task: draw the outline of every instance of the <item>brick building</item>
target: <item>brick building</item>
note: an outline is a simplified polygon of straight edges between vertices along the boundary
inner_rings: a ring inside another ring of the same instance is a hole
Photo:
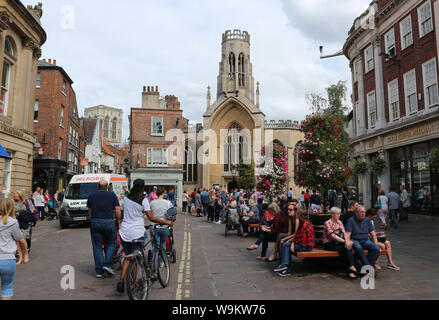
[[[80,160],[84,153],[84,144],[80,119],[78,113],[75,91],[72,87],[73,81],[62,67],[56,65],[56,60],[44,60],[38,62],[37,89],[34,113],[34,136],[39,147],[34,158],[33,183],[33,190],[38,186],[48,190],[52,193],[65,187],[73,176],[81,172],[80,167]]]
[[[353,100],[354,108],[352,145],[354,149],[356,160],[369,163],[376,158],[383,158],[387,166],[379,176],[368,172],[357,180],[362,202],[370,208],[376,201],[378,191],[383,190],[387,193],[392,185],[398,189],[402,184],[409,191],[413,213],[439,214],[439,182],[438,169],[431,166],[429,162],[429,151],[439,143],[438,52],[439,35],[438,30],[439,0],[381,0],[372,2],[369,10],[355,20],[343,49],[345,54],[351,63],[353,86]]]
[[[182,207],[183,169],[182,163],[183,159],[184,141],[181,142],[182,146],[180,154],[169,149],[169,146],[174,143],[175,135],[174,137],[171,130],[178,129],[182,133],[183,123],[183,112],[180,107],[180,103],[177,97],[173,96],[168,96],[161,98],[157,87],[144,87],[142,95],[142,108],[132,108],[130,118],[130,156],[131,162],[130,179],[132,184],[135,179],[143,179],[150,190],[154,186],[173,187],[177,196],[177,206]],[[170,141],[166,141],[167,134],[171,135]],[[181,134],[179,138],[184,138]]]
[[[0,99],[0,198],[10,197],[12,192],[19,189],[27,192],[31,191],[34,143],[33,130],[33,111],[35,99],[35,86],[37,70],[37,62],[41,54],[41,47],[46,41],[46,34],[39,21],[42,16],[42,5],[25,7],[19,0],[2,0],[0,6],[0,75],[2,73]]]

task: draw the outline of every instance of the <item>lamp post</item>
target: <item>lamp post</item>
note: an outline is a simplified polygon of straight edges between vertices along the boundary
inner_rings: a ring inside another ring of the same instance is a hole
[[[231,170],[233,182],[232,184],[235,189],[236,189],[237,185],[235,175],[236,177],[237,169],[238,167],[236,165],[232,164],[231,166]]]

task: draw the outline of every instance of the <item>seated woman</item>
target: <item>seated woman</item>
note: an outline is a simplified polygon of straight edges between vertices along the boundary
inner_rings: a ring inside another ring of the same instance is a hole
[[[260,222],[260,213],[258,209],[254,200],[250,198],[249,203],[250,211],[246,214],[242,214],[242,217],[241,222],[244,232],[243,237],[247,237],[249,230],[249,225],[252,224],[259,224]]]
[[[227,216],[227,210],[230,206],[231,202],[230,200],[227,200],[225,204],[224,209],[221,210],[220,217],[218,222],[216,222],[216,224],[220,224],[224,223],[225,220]]]
[[[341,255],[346,257],[348,265],[348,269],[347,274],[350,279],[357,279],[357,272],[354,261],[352,248],[348,250],[346,244],[346,232],[344,228],[343,223],[340,221],[341,209],[334,206],[330,211],[331,215],[331,219],[330,219],[325,222],[322,241],[324,245],[324,249],[330,251],[337,251]]]
[[[388,265],[387,268],[392,270],[399,271],[400,269],[393,261],[392,256],[392,252],[391,245],[390,241],[386,240],[385,233],[383,232],[377,232],[377,240],[376,244],[380,247],[381,250],[386,250],[387,252]],[[374,208],[370,208],[372,209],[367,210],[366,215],[372,222],[372,224],[374,224],[374,220],[377,218],[378,214],[377,210]],[[379,255],[375,264],[375,269],[379,270],[382,268],[381,267],[378,263]]]
[[[308,214],[307,210],[303,209],[299,209],[297,213],[299,224],[297,231],[293,239],[292,238],[293,242],[281,240],[281,244],[283,244],[282,253],[282,263],[273,271],[278,272],[278,275],[284,277],[291,276],[291,259],[290,252],[308,252],[312,251],[315,246],[315,242],[313,226],[308,220]]]
[[[274,261],[275,257],[272,259],[267,259],[265,258],[268,247],[268,242],[275,242],[279,234],[288,232],[289,224],[289,220],[288,215],[282,213],[279,206],[275,202],[268,207],[268,212],[274,216],[273,222],[270,227],[262,226],[262,248],[261,255],[256,258],[259,260],[263,260],[271,262]]]

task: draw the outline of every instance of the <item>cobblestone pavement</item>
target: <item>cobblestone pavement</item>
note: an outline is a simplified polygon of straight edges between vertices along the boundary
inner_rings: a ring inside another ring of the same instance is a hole
[[[361,280],[351,281],[344,277],[343,266],[339,260],[313,260],[305,264],[299,259],[294,259],[293,276],[286,278],[277,277],[272,270],[278,264],[259,261],[255,259],[259,251],[248,252],[245,248],[255,241],[255,237],[242,238],[231,232],[228,237],[224,237],[224,225],[207,224],[204,218],[179,215],[175,228],[177,248],[177,263],[171,266],[171,281],[168,288],[162,289],[158,283],[154,284],[149,296],[149,300],[178,300],[243,299],[247,300],[296,299],[439,299],[439,222],[414,219],[408,223],[401,223],[399,229],[387,231],[388,239],[392,242],[395,263],[401,267],[401,271],[393,271],[385,268],[378,273],[375,283],[375,290],[362,290],[360,284]],[[114,279],[95,279],[94,267],[89,229],[82,227],[61,230],[57,221],[39,223],[34,233],[30,264],[18,266],[15,284],[15,299],[72,300],[80,299],[91,300],[127,300],[127,295],[116,292],[117,275]],[[75,290],[61,290],[60,282],[64,275],[59,272],[64,265],[72,265],[75,270]],[[386,257],[380,257],[380,263],[383,267],[387,265]]]

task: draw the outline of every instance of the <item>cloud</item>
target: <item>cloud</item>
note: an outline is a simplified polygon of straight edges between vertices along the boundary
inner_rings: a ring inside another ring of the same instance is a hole
[[[346,1],[334,0],[308,0],[304,1],[290,0],[282,0],[282,7],[289,20],[290,25],[298,30],[307,37],[326,43],[339,43],[347,38],[347,32],[352,25],[355,18],[361,15],[362,12],[366,10],[369,5],[370,1],[366,0],[350,0]]]

